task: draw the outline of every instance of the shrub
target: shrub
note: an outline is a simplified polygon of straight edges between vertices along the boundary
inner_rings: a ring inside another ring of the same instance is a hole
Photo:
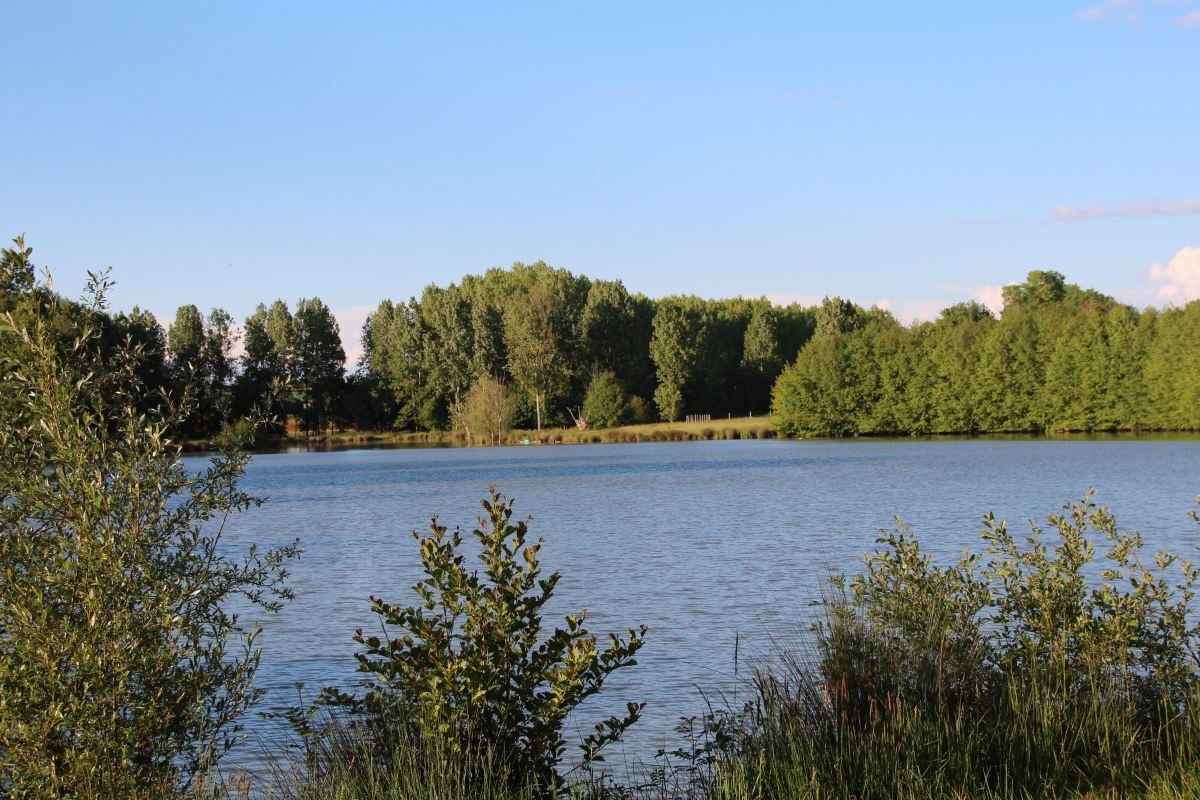
[[[582,410],[582,415],[591,427],[602,428],[618,427],[630,422],[631,410],[628,396],[613,372],[603,372],[593,378],[588,390]]]
[[[511,426],[513,411],[513,396],[511,390],[504,381],[490,376],[485,376],[477,381],[467,393],[465,416],[471,427],[472,437],[476,442],[482,443],[486,441],[491,445],[501,445]]]
[[[222,608],[236,594],[271,612],[286,598],[284,561],[298,552],[295,546],[264,554],[252,549],[240,560],[227,554],[220,538],[225,518],[262,502],[238,488],[248,457],[231,448],[198,474],[188,471],[164,432],[186,415],[186,408],[164,404],[159,410],[139,411],[138,348],[128,345],[97,356],[95,324],[87,320],[72,338],[57,336],[48,326],[58,300],[40,288],[29,296],[30,322],[17,325],[11,315],[0,316],[4,363],[0,384],[0,712],[0,797],[164,797],[200,786],[239,738],[240,720],[263,694],[252,683],[259,660],[255,634]],[[89,319],[101,317],[108,280],[92,276]]]
[[[652,407],[643,397],[636,395],[631,395],[629,399],[629,411],[626,424],[646,424],[654,421],[654,412]]]
[[[414,587],[421,603],[403,608],[372,597],[373,611],[379,616],[384,636],[364,636],[360,628],[354,639],[367,650],[356,656],[370,680],[359,697],[326,689],[324,700],[365,716],[374,736],[386,739],[388,731],[408,730],[466,752],[481,747],[514,774],[552,794],[563,779],[556,771],[566,748],[563,728],[568,714],[587,698],[600,691],[607,677],[617,669],[633,665],[647,628],[628,631],[628,641],[611,634],[609,646],[603,649],[584,627],[584,614],[566,617],[564,626],[544,636],[541,611],[560,579],[556,572],[543,579],[538,557],[542,542],[527,544],[527,521],[512,522],[512,501],[492,491],[474,534],[484,575],[466,568],[460,529],[451,533],[434,518],[430,535],[419,540],[425,579]],[[603,720],[581,745],[584,765],[603,760],[600,750],[618,739],[638,718],[643,705],[628,703],[626,717]]]
[[[713,775],[718,796],[805,797],[1056,797],[1107,793],[1119,797],[1160,791],[1161,796],[1194,796],[1200,753],[1200,630],[1192,603],[1199,570],[1167,553],[1156,554],[1150,567],[1143,564],[1141,535],[1118,530],[1111,514],[1091,503],[1090,495],[1048,519],[1057,537],[1051,546],[1036,527],[1024,545],[989,514],[984,521],[985,554],[964,554],[953,566],[938,568],[903,524],[879,540],[882,547],[866,558],[866,571],[848,583],[836,577],[811,649],[757,675],[756,699],[743,716],[709,720],[729,741]],[[1088,532],[1101,533],[1108,543],[1102,586],[1090,586],[1087,578],[1094,551]]]

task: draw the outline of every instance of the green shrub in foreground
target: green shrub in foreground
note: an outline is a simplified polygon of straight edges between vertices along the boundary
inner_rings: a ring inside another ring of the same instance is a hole
[[[565,781],[558,771],[566,749],[564,728],[568,715],[584,700],[600,691],[607,677],[618,669],[633,665],[647,628],[629,630],[627,641],[612,635],[606,649],[583,627],[584,615],[567,616],[565,627],[543,632],[542,608],[551,597],[560,577],[557,572],[543,578],[538,558],[541,542],[527,543],[527,520],[512,521],[512,501],[494,492],[482,502],[486,513],[473,533],[479,547],[482,574],[467,567],[460,529],[451,533],[434,518],[430,535],[419,539],[425,578],[413,588],[421,600],[417,606],[400,607],[372,597],[373,609],[380,619],[383,636],[356,633],[355,641],[367,648],[358,656],[359,670],[369,676],[365,691],[356,697],[327,689],[324,700],[348,710],[363,723],[373,750],[360,754],[386,771],[388,758],[397,748],[396,738],[434,742],[438,752],[487,753],[515,788],[534,787],[542,794],[553,794]],[[625,718],[612,717],[597,724],[581,745],[584,767],[603,760],[600,750],[617,739],[638,719],[643,705],[629,702]]]
[[[867,571],[847,583],[835,579],[825,621],[816,627],[815,648],[758,674],[756,699],[742,717],[718,719],[713,724],[734,742],[718,751],[709,794],[721,798],[848,797],[1046,797],[1090,796],[1200,797],[1200,628],[1193,603],[1197,568],[1166,553],[1156,554],[1150,566],[1143,565],[1140,534],[1119,531],[1111,514],[1091,504],[1090,497],[1049,519],[1057,535],[1051,547],[1036,528],[1022,544],[988,514],[984,525],[985,555],[964,554],[953,567],[937,568],[904,525],[878,541],[884,546],[866,558]],[[1102,533],[1108,543],[1102,586],[1091,586],[1085,576],[1094,553],[1087,531]]]
[[[235,450],[216,458],[199,474],[190,473],[164,435],[181,410],[139,411],[138,350],[127,343],[99,356],[96,327],[86,320],[74,337],[61,336],[50,328],[58,298],[40,287],[23,295],[24,319],[0,315],[3,359],[0,379],[0,798],[159,798],[200,790],[228,749],[239,739],[239,720],[262,694],[251,684],[259,661],[254,634],[221,607],[236,594],[271,612],[286,598],[284,562],[296,548],[233,559],[221,551],[221,525],[227,516],[260,503],[238,488],[248,458]],[[91,319],[101,316],[107,282],[93,275]]]

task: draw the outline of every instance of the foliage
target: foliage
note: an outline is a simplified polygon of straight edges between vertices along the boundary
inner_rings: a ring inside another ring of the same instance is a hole
[[[112,351],[99,347],[108,280],[93,276],[91,301],[79,327],[65,340],[51,328],[61,301],[40,287],[26,299],[27,321],[0,315],[4,360],[0,389],[0,460],[0,660],[0,794],[9,797],[161,797],[202,788],[226,752],[239,740],[240,720],[263,694],[252,682],[259,660],[255,634],[222,608],[237,595],[269,612],[291,596],[284,586],[286,560],[299,552],[295,545],[263,554],[252,549],[238,560],[228,555],[220,537],[225,518],[262,502],[238,488],[248,458],[235,448],[212,460],[207,469],[193,474],[165,435],[188,409],[167,403],[145,406],[138,374],[144,350],[130,339]]]
[[[994,796],[998,797],[1129,796],[1193,796],[1200,787],[1193,779],[1200,756],[1200,626],[1195,618],[1194,589],[1200,574],[1193,564],[1161,552],[1145,566],[1140,535],[1119,530],[1110,512],[1094,505],[1089,497],[1047,518],[1055,535],[1052,545],[1035,526],[1023,545],[989,514],[984,519],[985,554],[963,554],[953,566],[937,567],[902,523],[878,540],[882,547],[866,557],[866,571],[848,583],[835,577],[812,651],[791,656],[756,678],[756,698],[743,715],[710,720],[710,730],[725,736],[711,776],[715,796],[800,797]],[[1100,587],[1089,585],[1093,555],[1092,534],[1101,534],[1108,543]]]
[[[881,310],[846,309],[845,301],[829,300],[821,307],[817,334],[779,378],[773,390],[773,410],[782,429],[791,434],[830,435],[1178,429],[1200,428],[1200,301],[1181,308],[1138,311],[1101,294],[1069,284],[1059,273],[1034,271],[1025,283],[1005,287],[1005,309],[998,320],[976,302],[947,307],[937,320],[904,327]]]
[[[481,443],[485,436],[490,445],[501,445],[511,425],[513,410],[513,401],[511,391],[501,376],[482,378],[469,390],[466,403],[468,419],[476,437]]]
[[[630,404],[630,399],[613,372],[603,372],[594,377],[590,386],[582,408],[583,417],[588,421],[590,427],[599,428],[609,428],[632,423],[634,410]]]
[[[527,521],[512,522],[512,501],[492,491],[474,534],[484,575],[467,568],[459,529],[451,533],[434,518],[430,535],[419,540],[426,579],[415,586],[421,604],[402,608],[372,597],[373,610],[380,618],[383,635],[364,635],[360,628],[354,639],[367,649],[359,655],[360,669],[372,679],[362,696],[352,697],[327,689],[328,699],[367,716],[374,737],[392,730],[417,730],[464,753],[481,746],[511,770],[510,774],[546,790],[560,783],[557,769],[566,748],[563,728],[569,713],[587,698],[600,691],[607,677],[617,669],[633,665],[647,629],[628,630],[628,641],[611,634],[609,647],[602,649],[584,626],[584,614],[565,617],[565,625],[544,636],[541,612],[560,579],[556,572],[543,579],[538,557],[542,542],[527,543]],[[603,720],[582,744],[584,763],[603,760],[599,750],[617,739],[638,719],[642,705],[629,703],[627,717]]]
[[[381,741],[361,720],[347,719],[344,714],[325,713],[319,708],[299,709],[293,716],[299,727],[309,734],[302,742],[302,758],[276,764],[272,782],[277,789],[271,796],[283,800],[512,800],[535,800],[539,795],[531,777],[513,775],[510,765],[496,758],[481,740],[475,739],[464,750],[403,722]]]
[[[0,249],[0,292],[8,294],[18,294],[28,292],[33,289],[36,279],[36,273],[32,258],[32,248],[25,245],[24,236],[22,233],[13,240],[15,247]]]
[[[339,326],[330,309],[318,297],[309,299],[302,298],[298,303],[292,320],[289,358],[293,378],[302,394],[302,420],[306,431],[319,432],[326,429],[331,418],[330,397],[343,379],[345,354],[341,344]]]
[[[171,370],[176,385],[191,392],[193,401],[192,413],[179,426],[192,436],[209,436],[218,431],[229,415],[230,405],[229,389],[234,371],[232,352],[237,340],[232,319],[223,309],[216,308],[205,318],[194,305],[185,305],[177,309],[175,321],[169,326],[166,338]]]
[[[565,357],[561,344],[561,336],[556,333],[556,311],[554,297],[549,288],[536,283],[510,307],[505,316],[505,342],[508,354],[508,368],[519,384],[533,395],[535,401],[537,430],[542,429],[542,402],[549,394],[558,392],[566,378]]]
[[[540,263],[464,277],[460,285],[431,286],[407,303],[382,302],[364,326],[364,367],[395,400],[398,427],[426,428],[465,427],[455,411],[468,388],[477,381],[500,376],[521,390],[514,398],[514,427],[537,427],[540,413],[543,426],[568,423],[566,410],[583,406],[595,374],[613,372],[637,410],[630,418],[648,422],[655,416],[644,398],[661,399],[673,415],[696,412],[724,416],[766,411],[770,404],[770,388],[785,363],[791,361],[813,332],[813,313],[797,306],[773,309],[768,301],[737,298],[719,301],[674,297],[656,301],[629,293],[619,281],[592,280]]]

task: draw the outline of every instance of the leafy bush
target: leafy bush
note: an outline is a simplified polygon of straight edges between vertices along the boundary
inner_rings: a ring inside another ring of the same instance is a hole
[[[511,389],[502,381],[490,376],[485,376],[477,381],[467,393],[465,419],[470,428],[473,440],[480,443],[486,441],[492,445],[501,445],[511,425],[513,414],[513,395]]]
[[[610,428],[630,423],[632,415],[630,399],[614,373],[603,372],[593,378],[588,390],[582,409],[582,416],[588,420],[589,426],[596,428]]]
[[[223,755],[239,740],[240,719],[263,693],[251,684],[259,661],[254,634],[221,607],[236,594],[272,612],[287,598],[285,560],[298,552],[295,547],[233,559],[224,553],[220,532],[226,516],[261,503],[238,488],[248,457],[230,449],[197,475],[187,470],[164,432],[187,411],[165,404],[140,412],[139,349],[130,345],[101,352],[95,345],[108,282],[93,275],[90,304],[75,337],[57,335],[46,322],[55,318],[57,297],[40,287],[22,298],[29,317],[19,325],[10,314],[0,316],[4,361],[0,378],[0,684],[0,796],[37,798],[162,797],[202,788]]]
[[[1036,527],[1023,545],[989,514],[984,518],[985,555],[964,554],[953,566],[938,568],[903,524],[879,540],[882,547],[866,559],[866,572],[847,582],[836,578],[811,652],[790,656],[779,667],[758,673],[756,700],[743,715],[710,721],[727,740],[711,776],[717,796],[796,797],[1054,797],[1109,792],[1121,795],[1195,796],[1200,787],[1194,777],[1200,764],[1200,631],[1193,602],[1199,571],[1190,563],[1161,552],[1145,567],[1140,534],[1119,531],[1111,514],[1093,504],[1089,496],[1048,519],[1057,537],[1051,546]],[[1108,543],[1102,586],[1090,586],[1087,577],[1094,554],[1089,532],[1102,534]]]
[[[434,518],[430,535],[419,540],[426,579],[413,587],[421,601],[418,606],[400,607],[372,597],[373,611],[379,616],[384,636],[365,635],[359,628],[354,640],[367,648],[358,656],[359,670],[371,677],[361,697],[326,689],[324,700],[364,716],[381,753],[390,751],[389,733],[419,731],[421,738],[442,743],[460,752],[485,751],[518,779],[552,794],[564,779],[556,772],[566,748],[563,730],[568,714],[587,698],[600,691],[607,677],[618,669],[636,664],[634,657],[643,644],[646,628],[628,631],[628,641],[611,634],[609,646],[603,649],[584,627],[584,614],[566,617],[564,626],[544,636],[541,611],[559,581],[558,572],[543,578],[538,558],[541,542],[527,544],[527,521],[512,522],[512,501],[493,491],[482,503],[487,513],[473,533],[479,547],[484,576],[467,568],[460,529],[451,533]],[[622,735],[638,718],[643,705],[629,702],[626,717],[603,720],[581,745],[583,764],[604,760],[599,751]]]

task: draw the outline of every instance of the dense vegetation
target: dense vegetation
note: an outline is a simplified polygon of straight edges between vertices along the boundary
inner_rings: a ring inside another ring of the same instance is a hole
[[[9,312],[0,314],[0,463],[0,775],[0,798],[155,798],[203,790],[224,753],[240,738],[241,719],[262,694],[253,682],[259,659],[254,632],[224,610],[234,596],[270,613],[290,596],[282,584],[294,546],[276,552],[231,554],[221,541],[223,519],[262,502],[237,488],[248,458],[236,449],[217,457],[198,475],[185,468],[166,434],[187,416],[188,406],[151,397],[145,384],[146,350],[133,337],[112,341],[113,321],[104,312],[105,278],[94,277],[87,305],[66,304],[28,275]]]
[[[417,300],[381,303],[364,327],[364,367],[390,401],[396,426],[418,429],[494,429],[497,422],[524,428],[570,425],[582,419],[595,428],[662,419],[673,421],[693,413],[739,416],[769,410],[771,386],[785,363],[793,359],[812,332],[813,314],[796,305],[778,309],[765,300],[704,300],[690,295],[653,300],[629,293],[620,281],[593,280],[539,263],[465,277],[460,285],[428,286]],[[470,388],[483,384],[491,402],[471,397]],[[481,410],[500,407],[500,398],[508,398],[506,413]]]
[[[707,775],[712,797],[875,798],[1195,797],[1200,795],[1200,625],[1195,615],[1194,594],[1200,569],[1167,553],[1143,554],[1140,534],[1121,531],[1112,516],[1089,497],[1047,518],[1053,537],[1036,528],[1023,540],[986,514],[982,531],[985,553],[965,553],[951,566],[938,566],[901,522],[866,559],[866,571],[848,582],[835,577],[810,649],[757,672],[755,700],[742,712],[708,720],[716,736]],[[1106,542],[1104,568],[1094,569],[1094,536]],[[1097,587],[1088,580],[1099,572],[1103,580]]]
[[[356,370],[347,371],[338,322],[320,298],[262,304],[239,326],[219,307],[204,316],[193,304],[180,307],[164,332],[150,312],[90,313],[100,345],[109,348],[129,336],[143,348],[138,378],[157,393],[191,397],[191,413],[173,431],[184,438],[211,439],[247,416],[270,386],[283,383],[271,410],[284,430],[455,431],[468,443],[505,443],[510,431],[574,426],[593,430],[707,414],[714,419],[773,413],[777,429],[787,435],[842,435],[1200,429],[1200,300],[1181,308],[1138,310],[1095,291],[1081,289],[1054,272],[1031,272],[1026,282],[1006,287],[1002,314],[974,302],[950,306],[933,321],[903,325],[887,310],[829,297],[816,307],[776,307],[765,299],[705,300],[691,295],[652,299],[628,293],[620,281],[592,280],[540,262],[465,276],[459,284],[426,287],[419,299],[381,302],[362,327],[363,354]],[[0,262],[0,308],[21,315],[19,296],[34,282],[30,250],[19,237]],[[82,308],[60,299],[52,327],[68,338],[85,317]]]
[[[156,392],[145,376],[159,375],[134,330],[118,341],[104,305],[107,278],[95,276],[86,303],[68,304],[27,273],[7,273],[10,309],[0,324],[0,798],[146,798],[248,794],[305,798],[665,798],[967,798],[1200,797],[1200,625],[1194,600],[1200,569],[1170,553],[1144,554],[1140,534],[1126,532],[1089,497],[1048,518],[1051,538],[1036,528],[1022,541],[987,514],[982,531],[986,549],[942,567],[898,520],[855,579],[834,578],[822,611],[808,632],[810,648],[757,669],[752,702],[692,720],[693,746],[658,762],[642,784],[620,785],[593,772],[602,750],[638,720],[640,704],[602,722],[583,741],[577,770],[567,769],[565,723],[615,670],[633,666],[646,629],[600,644],[578,615],[546,630],[541,613],[559,579],[540,570],[539,549],[507,498],[490,493],[471,547],[435,519],[429,536],[416,537],[425,573],[411,607],[372,598],[382,634],[354,633],[364,683],[355,692],[326,691],[319,704],[288,713],[299,742],[294,756],[274,742],[280,770],[272,781],[221,780],[221,759],[241,741],[240,721],[263,695],[253,682],[260,661],[254,633],[228,611],[233,598],[271,613],[288,599],[285,565],[299,548],[234,555],[220,541],[224,519],[261,502],[238,488],[248,459],[239,448],[264,419],[256,410],[222,437],[229,449],[197,473],[185,468],[167,434],[195,417],[194,401]],[[865,329],[830,324],[860,311],[832,300],[820,312],[814,344]],[[5,261],[23,267],[29,255],[19,243]],[[1096,537],[1105,540],[1103,569],[1093,564]],[[483,569],[469,568],[465,549],[474,552]]]
[[[1004,288],[1004,310],[998,319],[980,304],[968,303],[946,309],[936,321],[904,326],[884,311],[845,306],[834,324],[823,325],[774,387],[773,407],[778,425],[789,434],[830,435],[1165,429],[1200,429],[1200,301],[1181,308],[1136,310],[1107,296],[1066,283],[1057,272],[1032,272],[1025,283]]]

